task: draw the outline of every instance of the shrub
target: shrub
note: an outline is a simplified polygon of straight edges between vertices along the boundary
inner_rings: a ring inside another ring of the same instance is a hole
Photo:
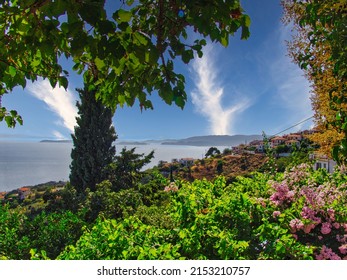
[[[171,231],[144,224],[136,218],[131,217],[120,222],[113,220],[108,220],[98,219],[91,231],[86,231],[75,246],[68,246],[65,251],[60,254],[58,259],[89,259],[116,260],[145,259],[149,260],[170,259],[175,259],[179,257],[178,251],[178,245],[174,245],[166,240],[170,240]]]

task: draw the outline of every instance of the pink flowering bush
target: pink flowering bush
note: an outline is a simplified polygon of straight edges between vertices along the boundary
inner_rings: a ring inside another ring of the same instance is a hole
[[[347,259],[347,213],[346,209],[347,201],[347,195],[346,178],[345,174],[337,171],[334,175],[327,174],[324,170],[313,172],[307,164],[302,164],[284,173],[283,178],[279,181],[269,181],[270,189],[269,205],[273,207],[273,218],[275,218],[282,228],[287,228],[295,240],[306,246],[312,248],[315,259],[319,260],[323,259],[330,260]]]
[[[289,204],[293,201],[295,192],[292,189],[291,191],[286,181],[284,181],[280,183],[276,182],[273,183],[273,187],[275,190],[275,192],[271,195],[270,200],[277,206],[288,204]]]

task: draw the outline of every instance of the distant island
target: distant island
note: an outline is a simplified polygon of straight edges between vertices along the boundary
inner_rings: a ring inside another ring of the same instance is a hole
[[[121,145],[148,145],[148,144],[147,142],[135,141],[122,141],[116,144]]]
[[[198,136],[190,137],[185,139],[162,142],[162,145],[174,145],[197,146],[236,146],[242,144],[246,144],[254,140],[262,140],[264,136],[260,135],[232,135],[234,136],[226,135],[211,135],[207,136]]]
[[[40,143],[72,143],[72,140],[41,140]]]

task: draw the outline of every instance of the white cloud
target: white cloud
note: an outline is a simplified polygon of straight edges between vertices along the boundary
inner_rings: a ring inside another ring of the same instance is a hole
[[[50,84],[47,80],[43,80],[31,84],[27,87],[31,94],[38,99],[43,101],[48,107],[48,108],[58,116],[58,124],[69,129],[71,133],[74,131],[74,127],[76,124],[77,108],[75,105],[76,101],[73,94],[70,90],[65,91],[65,89],[60,87],[52,88]]]
[[[204,55],[201,59],[196,58],[193,63],[193,68],[195,76],[195,81],[196,89],[192,91],[192,101],[195,106],[196,110],[207,118],[210,124],[210,133],[217,135],[233,134],[233,124],[235,121],[236,117],[250,106],[250,102],[248,98],[240,96],[237,92],[229,93],[234,95],[232,99],[238,101],[226,107],[223,99],[224,95],[224,88],[219,85],[218,76],[218,69],[214,66],[214,62],[212,57],[213,49],[214,48],[210,47],[204,51]]]

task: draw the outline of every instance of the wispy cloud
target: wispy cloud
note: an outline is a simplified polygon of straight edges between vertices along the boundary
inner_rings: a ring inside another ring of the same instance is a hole
[[[76,124],[77,109],[75,105],[76,101],[73,94],[70,90],[65,91],[64,88],[57,87],[53,89],[50,84],[47,80],[43,80],[34,83],[28,86],[28,89],[32,95],[45,103],[51,111],[55,113],[58,117],[58,124],[66,128],[72,133]],[[60,132],[56,131],[52,133],[59,138],[65,138]]]
[[[196,87],[191,94],[193,103],[197,111],[198,112],[207,118],[210,125],[209,132],[215,135],[219,135],[234,134],[233,125],[237,116],[250,106],[250,101],[247,97],[242,97],[236,92],[228,93],[228,97],[233,94],[233,99],[238,101],[226,106],[225,102],[224,88],[220,85],[221,81],[219,79],[219,72],[215,65],[212,55],[213,53],[213,49],[210,45],[204,52],[204,56],[200,59],[196,58],[193,63],[194,77]]]

